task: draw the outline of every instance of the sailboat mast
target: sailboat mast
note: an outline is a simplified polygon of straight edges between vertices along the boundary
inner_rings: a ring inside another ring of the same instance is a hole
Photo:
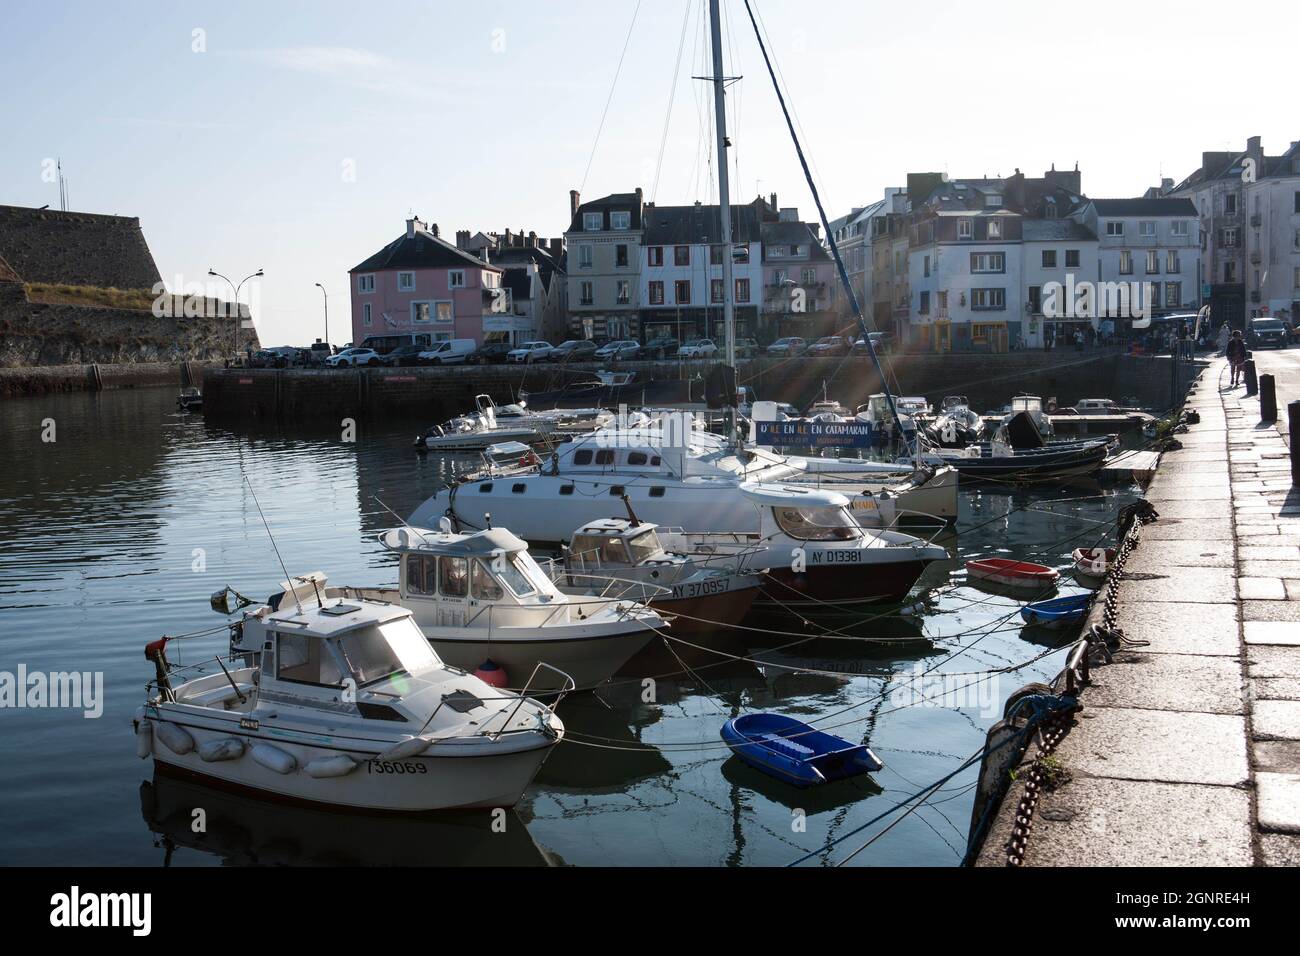
[[[720,15],[720,0],[710,0],[710,13],[717,150],[717,159],[722,248],[723,292],[723,311],[725,342],[725,360],[728,367],[735,368],[734,289],[732,247],[732,229],[729,194],[725,98],[725,78],[723,68]]]

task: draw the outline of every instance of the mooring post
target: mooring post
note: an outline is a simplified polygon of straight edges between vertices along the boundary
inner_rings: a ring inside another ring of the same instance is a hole
[[[1259,377],[1259,387],[1261,422],[1276,422],[1278,415],[1274,375],[1265,373]]]
[[[1253,359],[1248,359],[1244,364],[1244,369],[1246,385],[1246,395],[1250,396],[1258,393],[1258,383],[1256,367]]]
[[[1297,438],[1297,434],[1300,434],[1300,400],[1288,403],[1288,432],[1290,447],[1292,482],[1294,486],[1300,486],[1300,442]]]

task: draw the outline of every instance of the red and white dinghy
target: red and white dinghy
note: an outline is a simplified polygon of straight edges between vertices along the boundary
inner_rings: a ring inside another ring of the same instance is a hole
[[[965,566],[969,577],[1003,586],[1039,590],[1055,584],[1059,578],[1059,573],[1054,569],[1038,564],[1001,558],[985,558],[966,562]]]
[[[1105,578],[1115,560],[1117,552],[1115,548],[1107,548],[1096,547],[1075,549],[1072,553],[1076,575],[1091,578]]]

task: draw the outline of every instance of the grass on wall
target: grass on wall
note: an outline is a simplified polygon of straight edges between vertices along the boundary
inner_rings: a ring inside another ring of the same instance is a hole
[[[25,283],[24,288],[29,301],[45,304],[91,306],[133,310],[151,311],[156,296],[148,289],[122,289],[47,283]]]

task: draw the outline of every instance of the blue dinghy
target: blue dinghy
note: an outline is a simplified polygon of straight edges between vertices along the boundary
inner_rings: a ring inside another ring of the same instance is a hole
[[[812,786],[882,769],[883,764],[869,748],[812,728],[807,724],[788,716],[766,713],[741,715],[728,721],[721,728],[721,737],[744,762],[776,778],[800,787]]]
[[[1065,596],[1029,604],[1022,608],[1020,613],[1026,624],[1053,627],[1062,627],[1078,621],[1086,615],[1094,594],[1090,593]]]

